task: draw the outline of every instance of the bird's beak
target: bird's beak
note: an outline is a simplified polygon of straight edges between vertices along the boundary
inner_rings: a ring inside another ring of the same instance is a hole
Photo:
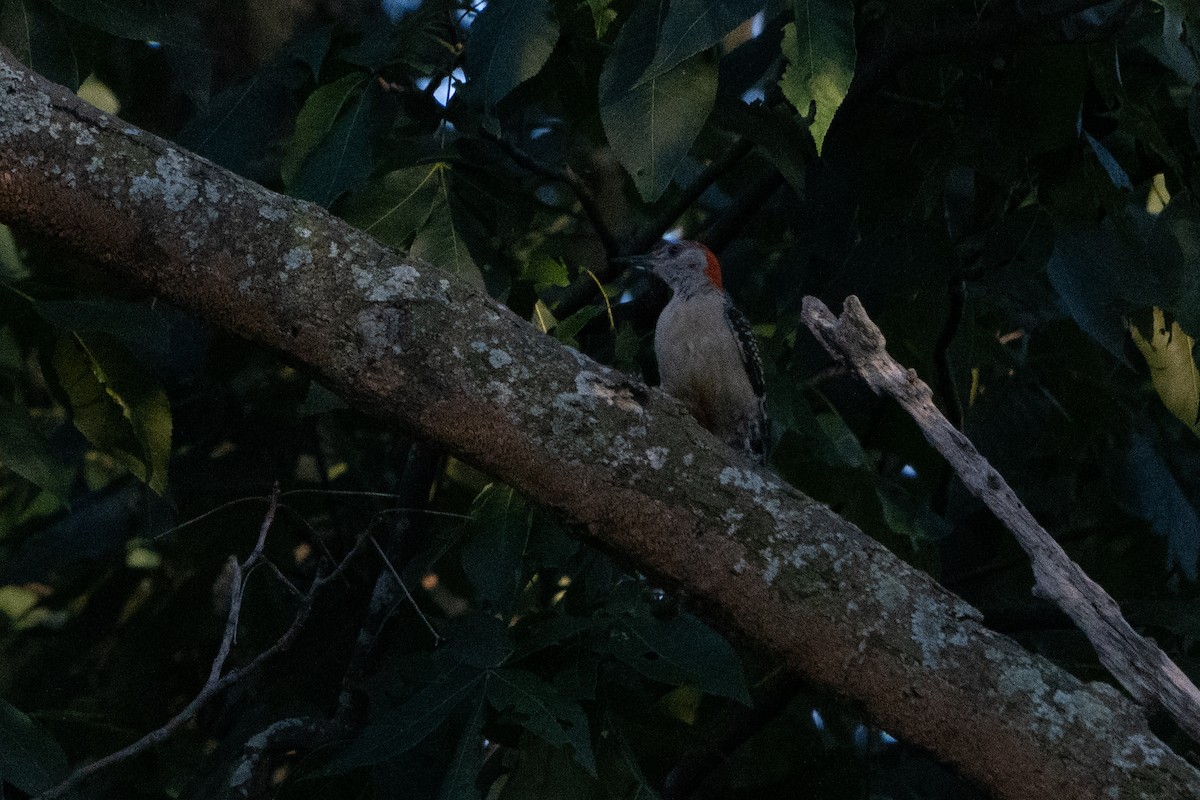
[[[655,260],[653,256],[648,254],[643,255],[623,256],[610,259],[614,263],[621,264],[642,271],[652,272]]]

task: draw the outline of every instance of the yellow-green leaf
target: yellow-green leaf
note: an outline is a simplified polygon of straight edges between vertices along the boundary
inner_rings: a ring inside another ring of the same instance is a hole
[[[1149,339],[1133,322],[1128,323],[1131,337],[1148,364],[1153,386],[1166,407],[1186,424],[1195,434],[1200,435],[1200,378],[1193,354],[1194,339],[1185,333],[1176,320],[1168,326],[1162,309],[1155,307]]]
[[[172,427],[170,407],[165,391],[125,349],[113,339],[104,335],[63,333],[58,336],[53,355],[54,370],[72,413],[74,424],[95,447],[111,455],[160,495],[166,491]]]
[[[442,168],[440,164],[425,164],[395,170],[375,180],[360,192],[351,195],[346,201],[341,213],[345,219],[385,244],[400,248],[406,248],[413,234],[424,226],[442,191]]]
[[[795,22],[785,25],[782,49],[789,63],[779,83],[785,97],[806,117],[815,103],[814,114],[810,129],[819,154],[822,148],[824,139],[835,113],[845,98],[854,74],[856,57],[854,27],[854,5],[848,0],[796,0],[794,7]]]
[[[296,182],[301,167],[308,156],[330,132],[342,110],[361,90],[370,76],[362,72],[353,72],[337,80],[317,88],[309,96],[297,117],[293,137],[284,154],[280,169],[285,186],[292,187]]]

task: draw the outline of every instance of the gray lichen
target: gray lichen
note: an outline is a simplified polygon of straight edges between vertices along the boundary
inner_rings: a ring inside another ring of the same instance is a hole
[[[51,101],[48,95],[40,91],[20,91],[18,92],[0,92],[0,141],[8,140],[17,136],[40,132],[48,129],[51,123]],[[0,80],[7,85],[24,81],[26,74],[5,64],[0,64]]]
[[[200,197],[200,185],[187,173],[187,163],[177,150],[169,149],[155,161],[155,174],[151,175],[146,172],[132,179],[129,193],[134,199],[145,200],[160,199],[170,211],[180,212]]]

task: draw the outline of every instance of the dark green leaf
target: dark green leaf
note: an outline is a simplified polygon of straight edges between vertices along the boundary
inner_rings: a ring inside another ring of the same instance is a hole
[[[470,708],[466,723],[454,755],[446,771],[438,796],[439,800],[478,800],[480,792],[476,784],[484,753],[483,728],[487,715],[487,702],[486,691],[481,687],[468,704]]]
[[[167,471],[171,448],[171,411],[165,392],[123,348],[113,340],[102,335],[60,334],[54,350],[53,362],[58,382],[68,402],[75,425],[93,445],[115,457],[156,492],[162,494],[166,491]]]
[[[29,277],[28,269],[22,263],[20,252],[12,233],[11,229],[7,226],[0,224],[0,279],[6,282],[19,282]]]
[[[781,453],[775,453],[787,457],[787,450],[799,445],[799,452],[793,454],[805,461],[839,469],[860,469],[867,465],[869,459],[857,437],[834,408],[826,403],[828,409],[815,414],[803,393],[776,396],[771,410],[772,416],[786,431],[785,441],[780,443]]]
[[[661,800],[661,796],[657,791],[643,772],[638,762],[637,754],[631,744],[614,715],[610,712],[606,717],[605,723],[610,737],[619,756],[619,771],[626,773],[633,784],[624,796],[638,800]]]
[[[65,778],[68,772],[66,757],[57,743],[49,733],[25,714],[4,700],[0,698],[0,780],[29,795],[35,795],[53,786]]]
[[[908,538],[916,550],[922,547],[943,539],[951,533],[951,527],[945,519],[930,511],[926,506],[907,494],[899,487],[885,483],[878,483],[875,488],[885,522],[892,531]]]
[[[645,1],[636,4],[628,19],[624,22],[611,51],[606,59],[599,80],[599,99],[602,104],[630,91],[651,64],[657,51],[662,27],[667,9],[665,4]]]
[[[716,97],[717,73],[715,62],[704,53],[692,56],[659,75],[641,81],[641,65],[647,65],[656,51],[658,32],[656,3],[639,5],[622,28],[600,78],[600,110],[603,127],[618,159],[632,177],[643,199],[651,203],[664,192],[684,160],[708,117]]]
[[[548,647],[559,645],[577,638],[580,634],[598,627],[603,623],[593,617],[577,617],[564,614],[556,614],[545,619],[535,621],[526,629],[522,629],[519,636],[517,648],[512,657],[513,662],[518,661]]]
[[[1079,326],[1118,358],[1124,359],[1125,317],[1135,309],[1151,305],[1169,305],[1155,301],[1160,284],[1153,272],[1154,263],[1146,255],[1145,244],[1149,221],[1144,214],[1132,209],[1130,216],[1119,224],[1110,219],[1097,229],[1062,233],[1056,239],[1053,253],[1047,265],[1047,273],[1054,288],[1062,298],[1070,313]]]
[[[1191,135],[1193,143],[1196,147],[1200,148],[1200,93],[1192,93],[1189,100],[1187,108],[1188,114],[1187,118],[1188,122],[1188,130]]]
[[[565,699],[551,686],[532,673],[514,669],[501,669],[491,673],[488,683],[488,699],[498,711],[512,710],[517,716],[519,724],[544,741],[555,746],[570,745],[576,761],[594,777],[596,772],[589,725],[581,707],[577,703]]]
[[[506,616],[512,612],[516,597],[525,580],[523,556],[530,532],[532,513],[522,497],[509,487],[492,483],[478,495],[473,505],[469,537],[462,550],[463,566],[469,580],[483,603],[492,609]]]
[[[1200,558],[1200,516],[1185,494],[1160,454],[1148,438],[1134,432],[1124,463],[1128,490],[1124,501],[1131,513],[1150,522],[1156,532],[1166,537],[1170,562],[1178,566],[1191,581],[1197,577],[1197,563]]]
[[[604,312],[605,308],[601,305],[589,305],[581,309],[557,324],[553,330],[553,335],[560,341],[566,343],[574,342],[574,337],[592,320]]]
[[[342,208],[342,215],[350,222],[384,243],[398,248],[407,246],[410,237],[424,226],[441,195],[443,164],[413,166],[393,171],[372,182],[366,189],[351,196]]]
[[[1085,131],[1084,136],[1100,163],[1116,187],[1120,189],[1132,190],[1132,184],[1128,176],[1117,160],[1107,148],[1090,134]]]
[[[115,339],[132,352],[137,353],[156,364],[166,360],[171,352],[171,331],[169,322],[164,315],[145,305],[130,303],[108,298],[86,298],[88,299],[34,302],[33,309],[46,321],[63,330],[85,333],[103,333]]]
[[[867,456],[861,444],[840,416],[835,411],[815,415],[814,419],[817,428],[822,434],[821,439],[822,443],[827,443],[827,448],[821,448],[830,455],[826,463],[837,466],[860,467],[867,465]]]
[[[567,566],[581,549],[579,540],[571,536],[561,524],[559,519],[551,512],[536,509],[529,542],[526,549],[526,560],[536,568],[559,568]]]
[[[599,659],[595,653],[575,648],[567,652],[565,660],[554,676],[554,688],[565,698],[576,700],[595,700],[598,680]]]
[[[520,758],[515,769],[505,786],[502,796],[503,800],[606,800],[612,796],[562,748],[551,747],[530,734],[521,738],[519,749]]]
[[[599,553],[592,553],[586,562],[586,569],[575,577],[569,597],[578,597],[585,608],[590,609],[597,605],[602,604],[624,585],[630,583],[626,577],[610,559]]]
[[[319,76],[321,66],[328,52],[331,43],[334,25],[330,24],[318,28],[296,39],[286,46],[285,51],[287,56],[305,65],[309,68],[311,79],[315,81]]]
[[[483,275],[472,259],[462,232],[459,228],[452,205],[448,164],[439,164],[435,174],[436,181],[433,201],[425,223],[415,237],[410,250],[411,255],[425,260],[440,268],[454,273],[464,280],[481,287],[483,283]]]
[[[211,102],[216,55],[213,51],[165,47],[162,52],[169,65],[174,78],[174,85],[187,96],[196,107],[205,107]]]
[[[605,130],[622,164],[630,174],[643,200],[653,203],[667,189],[704,124],[715,98],[716,72],[711,63],[698,57],[635,90],[603,105],[601,111]]]
[[[629,322],[620,322],[614,340],[613,364],[618,370],[637,375],[640,371],[641,337]]]
[[[1184,14],[1179,10],[1173,10],[1167,2],[1163,15],[1163,28],[1161,40],[1162,51],[1161,60],[1176,72],[1179,77],[1188,85],[1193,85],[1200,81],[1200,62],[1195,45],[1191,40],[1195,33],[1196,19],[1191,20],[1190,26]]]
[[[263,67],[248,81],[224,90],[212,98],[211,102],[180,130],[177,139],[181,145],[233,171],[264,183],[275,181],[277,167],[272,150],[294,122],[299,92],[309,81],[309,67],[289,58],[278,60]]]
[[[314,380],[310,385],[304,400],[297,412],[302,416],[315,416],[327,413],[331,411],[346,409],[347,405],[343,399]]]
[[[484,676],[479,671],[465,667],[459,667],[450,671],[435,683],[421,690],[398,708],[382,711],[375,715],[353,742],[323,770],[325,774],[338,774],[357,767],[382,763],[409,750],[442,725],[454,710],[473,696]]]
[[[818,0],[814,2],[800,1],[793,3],[795,22],[785,26],[783,48],[788,64],[780,83],[785,96],[803,116],[807,116],[813,103],[817,106],[810,129],[819,154],[833,117],[845,97],[854,74],[856,59],[854,28],[854,4],[849,0]]]
[[[47,442],[35,426],[27,409],[0,398],[0,464],[55,495],[61,500],[66,499],[73,471],[53,454]]]
[[[1174,197],[1162,213],[1153,219],[1147,250],[1153,257],[1146,260],[1147,267],[1151,267],[1160,288],[1145,305],[1158,305],[1175,317],[1186,332],[1194,336],[1200,331],[1200,271],[1195,268],[1200,261],[1200,207],[1191,195],[1181,194]]]
[[[719,43],[728,34],[763,8],[765,0],[672,0],[659,37],[658,46],[652,61],[634,86],[662,76],[687,59]]]
[[[447,641],[436,653],[440,662],[452,664],[462,664],[479,669],[483,669],[498,666],[510,658],[514,649],[509,626],[493,614],[480,611],[471,611],[463,615],[439,622],[436,628]]]
[[[189,6],[181,3],[174,4],[133,0],[109,0],[103,3],[92,0],[48,0],[61,12],[85,24],[121,38],[145,41],[151,41],[183,47],[198,48],[203,46],[204,34],[198,18],[192,14]]]
[[[609,643],[612,652],[648,678],[673,685],[693,686],[707,693],[736,700],[747,705],[751,702],[740,659],[726,640],[694,616],[685,613],[668,620],[661,620],[647,614],[621,615]]]
[[[0,44],[10,49],[17,59],[52,82],[61,84],[74,91],[78,89],[81,81],[80,66],[74,44],[57,12],[45,2],[34,0],[0,0]]]
[[[466,49],[466,67],[471,91],[481,91],[484,104],[489,107],[497,103],[518,85],[536,74],[549,58],[559,34],[558,25],[553,16],[549,0],[491,0],[472,26]]]
[[[309,96],[297,117],[294,134],[285,152],[280,169],[285,186],[293,188],[301,167],[310,154],[330,132],[342,111],[362,89],[370,78],[364,73],[354,72],[314,90]]]
[[[787,113],[784,109],[765,106],[748,106],[739,99],[730,103],[718,100],[716,112],[713,116],[714,123],[743,137],[754,143],[760,152],[766,156],[795,190],[802,193],[805,188],[808,165],[815,157],[816,151],[811,132],[795,114]]]
[[[596,39],[600,39],[604,38],[611,23],[616,19],[617,15],[615,11],[610,8],[614,0],[586,0],[588,6],[592,14]]]
[[[568,269],[562,258],[555,258],[541,254],[536,254],[522,265],[520,279],[533,283],[535,287],[542,286],[554,286],[561,287],[566,286],[571,282]]]
[[[372,161],[369,137],[370,110],[374,90],[370,85],[354,103],[347,106],[324,138],[310,152],[295,176],[294,183],[289,189],[293,196],[328,207],[344,193],[359,186],[370,175]]]

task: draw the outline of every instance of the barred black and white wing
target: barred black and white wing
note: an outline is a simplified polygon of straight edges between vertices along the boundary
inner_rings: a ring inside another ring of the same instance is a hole
[[[765,395],[765,384],[761,357],[754,332],[747,318],[726,295],[725,304],[725,311],[726,317],[738,343],[743,363],[755,394],[761,397]]]
[[[748,320],[726,295],[724,307],[726,318],[738,344],[743,364],[752,389],[758,400],[757,414],[751,419],[747,420],[744,435],[743,449],[760,463],[766,463],[766,449],[770,438],[769,423],[765,409],[765,382],[762,361],[756,337]]]

